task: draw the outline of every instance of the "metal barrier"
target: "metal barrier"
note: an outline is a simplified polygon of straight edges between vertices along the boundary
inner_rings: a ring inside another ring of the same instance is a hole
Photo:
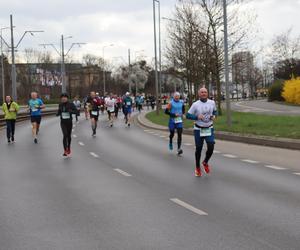
[[[17,123],[24,121],[29,120],[30,116],[30,114],[26,113],[20,113],[19,115],[18,113],[17,119]],[[42,114],[43,118],[45,116],[52,116],[56,114],[57,112],[57,110],[46,110],[45,111],[44,110]],[[5,123],[4,115],[0,115],[0,127],[1,127],[5,126],[6,122]]]

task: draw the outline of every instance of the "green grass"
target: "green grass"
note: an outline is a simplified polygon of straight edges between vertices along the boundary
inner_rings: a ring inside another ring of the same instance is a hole
[[[216,121],[214,126],[217,131],[221,131],[232,132],[243,134],[249,134],[265,136],[279,137],[296,139],[300,139],[300,116],[274,116],[268,115],[268,116],[257,114],[251,113],[233,112],[232,117],[233,123],[231,128],[226,125],[226,115],[220,116]],[[155,112],[151,112],[146,115],[146,118],[155,123],[160,125],[167,126],[169,117],[162,112],[158,117]],[[192,128],[194,122],[189,120],[184,120],[184,128]]]

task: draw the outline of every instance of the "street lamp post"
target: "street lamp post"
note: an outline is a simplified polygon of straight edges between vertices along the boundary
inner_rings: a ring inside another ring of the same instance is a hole
[[[5,100],[5,83],[4,68],[3,51],[3,42],[2,37],[3,33],[2,31],[6,29],[10,29],[10,27],[2,27],[4,28],[0,28],[1,36],[0,34],[1,40],[0,38],[1,42],[1,73],[2,89],[2,93],[3,103]]]
[[[66,83],[65,74],[66,76],[65,67],[65,58],[76,44],[77,45],[80,47],[80,46],[86,44],[84,43],[72,43],[70,47],[67,52],[66,54],[65,51],[65,46],[64,42],[67,38],[68,39],[72,38],[72,36],[64,37],[64,35],[61,35],[61,39],[60,44],[61,42],[60,50],[58,50],[54,44],[40,44],[41,47],[42,45],[45,49],[47,46],[51,46],[57,53],[61,58],[61,70],[62,88],[62,93],[65,93],[66,91]]]
[[[158,71],[157,58],[157,45],[156,28],[156,11],[155,0],[153,0],[153,14],[154,32],[154,45],[155,63],[155,81],[156,99],[156,114],[159,115],[159,102],[158,97],[159,99],[158,82],[158,74],[157,69]]]
[[[103,46],[103,96],[105,96],[106,90],[106,82],[105,67],[105,48],[111,47],[115,45],[113,44],[111,44],[107,46]]]
[[[227,1],[225,0],[223,0],[223,8],[224,28],[224,50],[225,56],[224,54],[225,68],[225,77],[226,97],[226,113],[227,125],[230,126],[232,125],[231,110],[230,102],[229,87],[229,65],[228,46],[228,31],[227,12]]]

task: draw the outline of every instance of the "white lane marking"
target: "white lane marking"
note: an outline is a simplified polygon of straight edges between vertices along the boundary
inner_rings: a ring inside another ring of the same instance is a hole
[[[86,145],[82,142],[78,142],[78,143],[80,146],[84,146]]]
[[[73,128],[77,127],[75,126],[77,125],[73,125]]]
[[[166,138],[166,136],[161,135],[160,138]]]
[[[193,144],[189,143],[184,143],[185,146],[193,146]]]
[[[72,129],[72,132],[74,132],[74,129]]]
[[[161,136],[158,134],[153,134],[156,136]]]
[[[180,200],[176,198],[172,198],[174,199],[169,199],[173,202],[193,212],[199,215],[205,216],[209,215],[207,213],[199,209],[194,207],[191,205]]]
[[[300,173],[294,173],[292,174],[300,176]]]
[[[77,135],[73,135],[73,138],[77,138]]]
[[[223,156],[229,158],[233,158],[231,159],[237,158],[237,156],[229,154],[223,154]]]
[[[132,175],[120,169],[114,169],[115,171],[127,177],[131,177]]]
[[[258,164],[260,162],[248,159],[244,159],[241,161],[248,163],[254,164]]]
[[[270,165],[265,165],[266,168],[268,168],[276,170],[285,170],[287,169],[282,167]]]
[[[216,150],[214,150],[214,153],[219,154],[221,154],[221,152]]]
[[[99,157],[96,153],[92,152],[90,152],[90,155],[94,157],[95,158],[99,158]]]

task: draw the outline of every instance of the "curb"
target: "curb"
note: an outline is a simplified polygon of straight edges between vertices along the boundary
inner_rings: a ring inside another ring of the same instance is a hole
[[[287,149],[296,150],[300,150],[300,140],[294,139],[279,138],[260,136],[248,135],[244,135],[235,133],[218,131],[215,133],[216,139],[221,140],[250,144],[256,145],[273,147]],[[145,117],[145,113],[137,116],[137,121],[139,125],[146,128],[151,129],[167,132],[169,131],[167,127],[154,124]],[[183,133],[187,135],[193,135],[193,129],[183,129]]]

